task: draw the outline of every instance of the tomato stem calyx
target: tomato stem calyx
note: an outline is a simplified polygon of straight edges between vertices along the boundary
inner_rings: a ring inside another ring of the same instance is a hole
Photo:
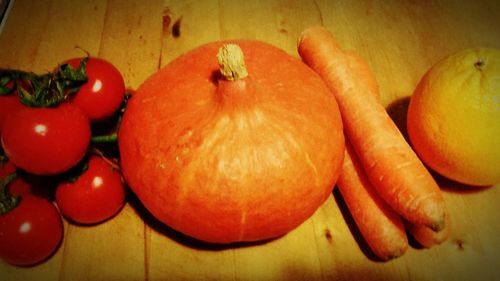
[[[81,86],[87,82],[86,65],[90,57],[88,56],[81,60],[80,65],[75,69],[68,64],[61,64],[56,71],[46,73],[39,75],[32,72],[28,72],[19,70],[5,69],[0,69],[0,95],[8,95],[16,90],[21,102],[27,106],[36,107],[51,107],[56,106],[60,103],[68,99],[69,96],[77,92]]]

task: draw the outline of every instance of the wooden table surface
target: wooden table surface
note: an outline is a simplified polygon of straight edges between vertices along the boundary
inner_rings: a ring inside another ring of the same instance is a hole
[[[78,46],[97,56],[110,60],[123,74],[128,87],[134,89],[151,74],[180,54],[205,42],[230,38],[254,38],[276,45],[297,58],[296,41],[301,31],[311,25],[320,24],[328,28],[345,48],[352,49],[366,58],[380,84],[382,101],[397,123],[403,120],[409,97],[418,80],[429,67],[442,57],[466,47],[485,46],[500,48],[500,1],[415,1],[411,0],[349,1],[287,1],[283,0],[237,1],[206,0],[202,1],[108,0],[77,1],[69,0],[15,0],[0,37],[0,67],[45,72],[67,58],[83,55]],[[336,191],[314,215],[299,227],[283,237],[266,243],[245,246],[213,247],[185,239],[166,227],[156,223],[132,197],[120,214],[111,220],[97,226],[85,227],[64,223],[65,233],[62,245],[50,259],[34,267],[18,268],[0,262],[0,280],[317,280],[500,280],[500,198],[499,185],[487,188],[476,189],[439,179],[452,219],[452,233],[450,239],[438,247],[422,249],[414,245],[401,257],[388,262],[376,261],[366,248]]]

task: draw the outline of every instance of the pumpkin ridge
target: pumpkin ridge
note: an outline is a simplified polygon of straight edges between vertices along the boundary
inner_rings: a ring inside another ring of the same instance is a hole
[[[238,239],[239,241],[243,241],[245,240],[246,228],[246,222],[247,216],[248,210],[247,212],[248,206],[245,201],[244,207],[243,205],[242,207],[240,223],[240,229]]]
[[[305,162],[312,169],[313,173],[315,176],[314,178],[315,182],[315,186],[318,187],[320,186],[319,181],[319,176],[318,171],[316,166],[312,161],[310,157],[310,155],[308,151],[306,150],[304,150]]]
[[[295,151],[299,152],[303,152],[304,161],[310,168],[314,176],[315,188],[320,186],[319,182],[320,182],[318,170],[316,166],[313,162],[310,157],[309,151],[305,148],[305,144],[297,142],[292,133],[288,133],[292,131],[289,127],[285,129],[277,126],[278,122],[269,122],[270,126],[274,127],[274,132],[279,132],[282,134],[277,138],[285,140],[288,142],[288,146],[293,146]],[[280,124],[285,124],[282,119]]]

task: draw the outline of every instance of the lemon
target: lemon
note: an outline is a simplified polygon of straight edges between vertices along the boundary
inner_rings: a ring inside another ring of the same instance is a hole
[[[442,175],[453,180],[470,185],[486,186],[495,184],[500,182],[500,49],[486,48],[475,48],[462,50],[443,59],[430,68],[420,81],[411,97],[407,119],[408,134],[413,148],[425,164]]]

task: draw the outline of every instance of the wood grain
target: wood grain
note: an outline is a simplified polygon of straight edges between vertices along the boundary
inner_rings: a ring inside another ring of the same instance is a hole
[[[466,47],[479,46],[500,47],[500,5],[498,1],[415,1],[407,0],[351,1],[305,0],[242,1],[208,0],[201,1],[113,0],[104,1],[16,0],[0,38],[0,67],[17,68],[39,72],[50,70],[65,59],[82,55],[82,49],[109,60],[120,69],[129,88],[135,89],[152,73],[186,51],[209,41],[233,38],[250,38],[262,40],[277,46],[297,57],[296,42],[301,31],[310,25],[321,24],[328,28],[346,48],[354,50],[366,58],[380,84],[382,102],[402,129],[408,98],[419,79],[432,64],[446,55]],[[413,245],[403,257],[387,262],[376,261],[365,245],[336,190],[312,217],[292,232],[275,240],[247,245],[217,246],[203,244],[190,239],[157,222],[131,193],[123,211],[111,220],[97,226],[85,227],[65,223],[65,238],[58,251],[47,261],[32,267],[20,268],[0,263],[0,280],[500,280],[500,262],[499,185],[481,189],[473,189],[437,177],[452,217],[452,233],[450,239],[438,247],[423,249]]]

